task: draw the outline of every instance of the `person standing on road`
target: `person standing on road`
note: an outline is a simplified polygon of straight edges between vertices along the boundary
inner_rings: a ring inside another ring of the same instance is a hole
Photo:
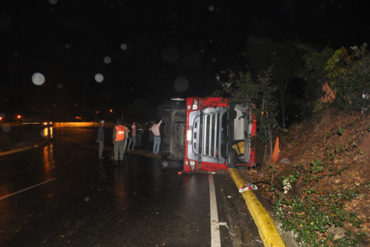
[[[160,135],[160,128],[162,121],[162,119],[161,118],[159,122],[152,125],[151,130],[154,136],[153,143],[153,154],[154,154],[158,155],[159,153],[161,140]]]
[[[120,119],[117,119],[116,124],[113,129],[113,140],[114,160],[114,164],[117,165],[118,165],[118,161],[121,162],[123,162],[125,148],[124,145],[126,137],[128,130],[122,123]]]
[[[136,124],[137,123],[133,122],[131,128],[131,138],[129,140],[128,147],[128,151],[132,150],[133,151],[135,150],[136,140]]]
[[[98,129],[98,134],[96,143],[97,142],[99,144],[98,149],[98,158],[100,159],[104,159],[103,153],[104,147],[104,141],[105,137],[104,130],[104,120],[101,120],[100,123],[100,125]]]
[[[125,153],[126,155],[126,151],[128,144],[127,146],[128,142],[128,141],[130,137],[130,133],[129,135],[130,131],[129,128],[128,128],[124,125],[123,125],[126,130],[125,131],[125,135],[123,147],[123,154],[124,158],[126,158]]]

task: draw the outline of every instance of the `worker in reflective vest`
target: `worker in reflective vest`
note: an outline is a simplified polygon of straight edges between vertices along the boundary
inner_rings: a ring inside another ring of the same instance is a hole
[[[127,139],[126,137],[128,134],[128,130],[126,126],[122,125],[121,119],[117,119],[116,124],[113,129],[113,140],[114,160],[114,164],[118,166],[118,161],[123,162],[124,155],[125,151],[125,143],[127,143]]]

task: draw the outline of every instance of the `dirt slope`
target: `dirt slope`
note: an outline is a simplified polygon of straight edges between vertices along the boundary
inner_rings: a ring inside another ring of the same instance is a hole
[[[271,193],[271,161],[266,162],[258,169],[251,169],[246,171],[246,175],[259,186],[259,191],[263,197],[273,204],[276,198],[276,191],[283,192],[282,178],[286,177],[297,172],[297,164],[304,168],[300,170],[309,171],[313,169],[313,160],[319,169],[314,174],[319,178],[313,180],[308,184],[304,177],[307,174],[301,174],[299,178],[295,181],[289,194],[303,198],[306,196],[308,187],[319,194],[323,195],[351,188],[358,191],[358,196],[346,202],[344,207],[347,211],[356,213],[358,218],[362,221],[360,229],[350,224],[345,224],[342,228],[356,232],[363,232],[370,236],[370,197],[368,193],[370,189],[370,117],[360,113],[350,114],[328,110],[315,116],[309,121],[298,123],[290,127],[288,133],[280,136],[280,149],[279,162],[275,165],[276,171],[273,176],[273,181],[276,186],[275,191]]]

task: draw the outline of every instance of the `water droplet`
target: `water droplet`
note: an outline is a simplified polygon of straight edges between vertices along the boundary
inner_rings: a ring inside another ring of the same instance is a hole
[[[104,78],[104,76],[102,74],[98,73],[95,75],[95,78],[96,82],[100,83],[103,82]]]
[[[32,80],[33,84],[37,85],[38,86],[42,85],[43,83],[44,85],[45,79],[44,75],[38,72],[34,73],[32,76]]]
[[[104,59],[104,63],[106,64],[110,64],[111,62],[111,58],[109,56],[105,56]]]
[[[189,82],[186,77],[182,76],[181,76],[177,78],[176,79],[174,83],[173,87],[176,92],[185,92],[189,87]]]
[[[126,43],[122,43],[120,46],[121,50],[126,50],[127,48],[127,44]]]

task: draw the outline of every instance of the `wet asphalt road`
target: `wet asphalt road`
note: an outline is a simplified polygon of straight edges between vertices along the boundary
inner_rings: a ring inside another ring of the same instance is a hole
[[[75,129],[54,129],[54,140],[44,147],[0,158],[0,212],[0,246],[210,246],[211,240],[210,227],[209,174],[178,175],[179,168],[162,170],[157,159],[133,155],[128,155],[125,163],[118,167],[113,167],[109,157],[102,161],[97,160],[97,150],[88,147],[95,145],[96,129],[73,128]],[[257,231],[230,178],[225,174],[214,174],[220,222],[226,222],[227,227],[221,225],[221,246],[263,246],[259,239]]]

